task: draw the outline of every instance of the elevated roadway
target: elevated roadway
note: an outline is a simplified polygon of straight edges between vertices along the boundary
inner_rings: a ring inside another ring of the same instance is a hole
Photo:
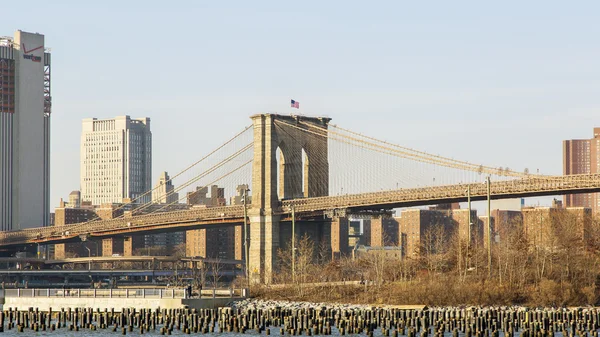
[[[151,214],[132,217],[53,227],[45,227],[0,233],[0,248],[30,244],[62,243],[90,238],[104,238],[125,235],[194,229],[241,225],[244,220],[244,206],[237,205]],[[307,218],[321,217],[337,212],[356,212],[368,210],[377,210],[455,202],[463,202],[467,200],[467,184],[426,187],[337,196],[294,199],[282,201],[280,209],[276,212],[285,220],[290,218],[291,208],[294,207],[297,216]],[[519,179],[491,182],[491,199],[500,199],[581,193],[600,192],[600,174],[562,176],[533,176]],[[471,184],[471,201],[485,200],[487,196],[487,185],[483,184]]]

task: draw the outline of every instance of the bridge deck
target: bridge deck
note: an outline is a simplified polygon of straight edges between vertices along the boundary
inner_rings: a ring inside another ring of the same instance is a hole
[[[88,223],[51,227],[34,228],[25,230],[4,232],[0,233],[0,247],[20,245],[30,243],[58,243],[72,241],[84,236],[97,237],[108,237],[130,233],[153,232],[171,230],[184,230],[200,226],[229,225],[242,224],[244,214],[243,205],[196,209],[161,213],[109,220],[96,221]],[[348,195],[296,199],[282,201],[282,206],[278,213],[284,216],[288,216],[293,205],[297,214],[321,214],[329,210],[338,209],[363,210],[374,209],[385,209],[450,202],[461,202],[467,199],[466,191],[467,184],[452,185],[407,189]],[[491,183],[491,199],[497,199],[594,192],[600,192],[600,173],[579,175],[541,177],[535,176],[519,179],[495,182]],[[484,200],[487,196],[487,188],[485,184],[471,184],[471,200]]]

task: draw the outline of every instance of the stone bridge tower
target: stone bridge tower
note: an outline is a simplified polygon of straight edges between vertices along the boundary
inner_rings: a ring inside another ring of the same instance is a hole
[[[252,204],[249,210],[250,224],[250,238],[249,269],[252,282],[271,283],[272,273],[276,265],[276,257],[279,246],[279,217],[276,213],[280,208],[280,199],[328,196],[329,178],[328,147],[327,138],[314,134],[319,129],[311,128],[310,125],[327,129],[330,118],[325,118],[270,114],[260,114],[252,116],[254,136],[254,154],[252,178]],[[277,149],[280,153],[279,165],[277,161]]]

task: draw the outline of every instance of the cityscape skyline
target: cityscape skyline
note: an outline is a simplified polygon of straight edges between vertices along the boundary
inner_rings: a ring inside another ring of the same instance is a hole
[[[343,6],[307,2],[300,11],[286,4],[267,2],[252,5],[241,3],[235,8],[217,4],[183,2],[184,6],[161,7],[155,3],[144,3],[144,16],[131,18],[113,11],[110,4],[57,4],[47,8],[15,3],[8,4],[10,12],[30,12],[28,17],[7,16],[0,27],[6,34],[17,28],[46,34],[46,45],[54,49],[51,207],[57,206],[59,198],[78,188],[77,142],[81,120],[93,116],[104,118],[116,115],[149,116],[159,128],[154,130],[154,183],[162,170],[175,173],[249,123],[252,113],[275,111],[287,114],[291,97],[304,103],[300,113],[315,115],[327,114],[337,124],[371,135],[383,135],[390,142],[449,157],[521,171],[525,168],[547,174],[562,174],[561,140],[585,137],[597,123],[595,119],[600,106],[596,93],[600,69],[596,61],[600,48],[590,43],[600,30],[592,17],[599,5],[591,2],[577,8],[545,3],[521,4],[517,14],[510,7],[478,4],[466,11],[464,5],[439,4],[433,10],[422,4],[401,5],[388,2],[386,12],[376,6],[366,7],[351,3]],[[149,48],[166,47],[185,51],[180,61],[165,69],[142,57]],[[200,127],[207,135],[201,149],[190,152],[173,144],[189,144]],[[94,17],[112,16],[114,24],[106,27]],[[140,4],[125,3],[123,14]],[[214,116],[226,116],[228,121],[215,123]],[[72,15],[91,10],[98,16]],[[121,38],[126,31],[133,31],[135,38]],[[120,50],[120,57],[106,58],[114,50]],[[310,19],[310,27],[296,24]],[[174,131],[179,137],[169,142]],[[162,22],[159,28],[152,22]]]

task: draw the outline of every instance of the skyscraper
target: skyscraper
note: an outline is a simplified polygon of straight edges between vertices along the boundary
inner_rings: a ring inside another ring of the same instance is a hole
[[[174,191],[174,187],[167,172],[162,172],[160,176],[157,184],[154,188],[152,192],[152,203],[168,204],[177,203],[179,200],[179,194]]]
[[[95,205],[100,205],[104,203],[121,203],[125,197],[136,203],[146,203],[151,201],[150,193],[146,194],[151,188],[152,135],[150,129],[150,118],[133,119],[128,116],[120,116],[113,119],[99,120],[95,118],[84,119],[81,140],[81,201],[90,201]]]
[[[51,105],[50,86],[50,54],[45,51],[43,35],[24,32],[19,30],[15,32],[15,37],[0,37],[0,230],[10,230],[49,225],[50,206],[49,202],[50,124]]]
[[[594,138],[590,139],[563,140],[563,175],[587,174],[600,173],[600,128],[594,128]],[[564,195],[564,201],[565,207],[586,207],[591,208],[594,215],[600,211],[600,199],[598,193],[583,193],[579,194]]]

